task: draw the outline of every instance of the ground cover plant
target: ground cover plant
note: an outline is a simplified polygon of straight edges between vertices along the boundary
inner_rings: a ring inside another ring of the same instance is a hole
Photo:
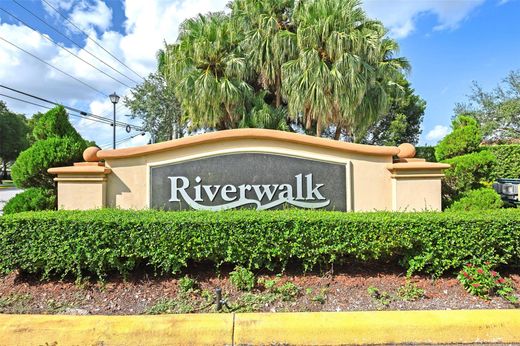
[[[200,212],[127,211],[106,209],[91,211],[50,211],[21,213],[0,217],[0,270],[5,273],[15,270],[39,275],[44,278],[55,277],[68,277],[80,280],[89,276],[103,279],[112,273],[127,275],[140,266],[146,266],[158,274],[178,273],[193,263],[207,263],[215,268],[225,265],[237,265],[250,270],[264,269],[282,271],[289,265],[295,265],[305,271],[329,267],[353,260],[365,263],[392,263],[401,265],[409,274],[423,272],[439,276],[444,273],[457,271],[473,259],[486,259],[495,264],[518,265],[520,252],[520,212],[515,209],[480,212],[370,213],[351,213],[299,210],[290,210],[261,212],[244,210],[215,213]],[[251,287],[251,277],[244,271],[235,282]]]

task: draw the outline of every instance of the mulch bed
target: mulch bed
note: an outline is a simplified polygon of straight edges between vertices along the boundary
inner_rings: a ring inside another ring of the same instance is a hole
[[[203,266],[193,266],[191,271],[178,276],[167,276],[157,277],[144,270],[125,280],[120,277],[113,277],[104,282],[86,281],[79,284],[65,280],[40,281],[37,277],[15,273],[0,278],[0,313],[63,314],[93,314],[116,315],[155,313],[215,312],[214,297],[215,288],[220,287],[228,305],[223,311],[287,312],[291,311],[356,311],[379,310],[415,310],[486,309],[509,309],[518,307],[498,296],[487,300],[469,295],[453,275],[436,279],[426,276],[413,276],[408,281],[424,291],[424,295],[416,300],[408,301],[398,295],[399,288],[406,284],[407,278],[401,268],[349,265],[323,273],[305,273],[288,271],[281,275],[266,273],[254,273],[263,280],[276,280],[277,288],[290,281],[298,287],[296,296],[285,296],[273,293],[261,285],[257,285],[251,292],[243,292],[236,289],[229,280],[229,268],[223,269],[218,273]],[[197,281],[196,289],[182,292],[178,280],[186,274]],[[506,273],[503,268],[500,273],[511,278],[518,292],[520,292],[520,270],[512,270]]]

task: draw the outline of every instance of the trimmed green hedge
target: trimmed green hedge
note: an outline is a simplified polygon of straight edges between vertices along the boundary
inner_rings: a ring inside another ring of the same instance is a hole
[[[17,269],[27,272],[59,277],[72,276],[78,278],[93,274],[102,278],[115,271],[124,275],[135,269],[138,264],[147,264],[160,273],[177,273],[191,262],[207,262],[218,266],[226,263],[255,268],[282,269],[290,262],[299,264],[306,270],[345,260],[372,261],[400,263],[410,272],[425,272],[437,275],[459,268],[471,258],[511,264],[518,263],[520,251],[520,212],[516,209],[485,212],[415,213],[352,213],[294,210],[258,212],[245,210],[214,213],[205,212],[128,211],[107,209],[92,211],[50,211],[21,213],[0,217],[0,271],[5,273]]]

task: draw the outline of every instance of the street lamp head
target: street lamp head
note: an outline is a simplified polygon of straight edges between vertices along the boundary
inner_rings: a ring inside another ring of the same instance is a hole
[[[111,101],[113,104],[117,104],[120,98],[121,97],[114,92],[113,94],[109,95],[109,97]]]

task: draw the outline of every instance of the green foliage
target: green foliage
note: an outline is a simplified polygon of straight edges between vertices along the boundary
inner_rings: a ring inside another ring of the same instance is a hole
[[[446,206],[458,198],[464,193],[471,190],[482,188],[482,182],[488,180],[496,161],[495,155],[486,150],[456,157],[444,161],[452,166],[444,172],[445,176],[443,179],[443,198]]]
[[[182,105],[184,119],[195,129],[205,128],[228,129],[242,126],[266,126],[285,130],[292,126],[309,134],[320,135],[325,128],[337,128],[338,139],[343,129],[351,137],[354,131],[360,140],[367,129],[387,110],[389,96],[402,87],[397,85],[403,78],[403,73],[409,66],[405,58],[397,57],[398,45],[396,41],[388,37],[382,23],[368,17],[357,0],[319,0],[302,2],[291,0],[235,0],[229,4],[230,14],[212,13],[186,20],[180,27],[178,41],[159,53],[159,72],[163,74]],[[273,110],[255,104],[258,98]],[[285,119],[279,118],[284,112],[288,115]]]
[[[300,291],[300,287],[289,281],[276,288],[276,293],[280,294],[281,297],[283,301],[291,301],[295,299],[298,295]]]
[[[313,301],[321,304],[325,304],[327,297],[328,289],[326,288],[322,288],[319,293],[318,293],[310,299]],[[310,291],[309,293],[311,293]]]
[[[435,155],[438,161],[449,159],[454,157],[472,153],[478,151],[482,140],[482,134],[479,125],[475,119],[469,116],[459,115],[452,122],[452,127],[453,131],[441,140],[435,148]]]
[[[389,306],[393,299],[391,295],[387,292],[386,291],[382,291],[378,288],[374,286],[369,286],[371,287],[368,287],[367,291],[371,298],[379,304],[380,304],[380,308],[385,308]]]
[[[420,288],[414,283],[407,281],[406,283],[397,290],[397,297],[405,301],[415,301],[424,297],[425,293],[425,290]]]
[[[15,185],[22,188],[35,187],[40,187],[53,190],[54,186],[53,176],[48,173],[47,169],[52,167],[67,166],[82,160],[82,154],[88,145],[82,140],[79,141],[70,137],[62,138],[53,137],[48,139],[35,142],[30,148],[21,153],[12,168],[12,177]]]
[[[423,272],[439,275],[448,271],[457,270],[473,258],[486,258],[496,263],[520,264],[520,212],[516,209],[504,209],[493,211],[437,213],[393,213],[389,212],[357,213],[293,210],[263,212],[243,210],[220,212],[187,212],[139,211],[103,209],[92,211],[54,211],[21,213],[0,217],[0,272],[18,270],[50,276],[68,276],[80,278],[94,274],[102,278],[112,272],[118,272],[124,275],[135,269],[137,265],[147,264],[159,273],[178,273],[191,262],[206,262],[219,266],[227,263],[238,266],[232,276],[233,284],[242,289],[251,289],[254,285],[254,274],[244,268],[283,269],[290,262],[306,270],[350,260],[386,263],[399,263],[407,269],[408,273]]]
[[[448,209],[448,211],[475,211],[482,210],[499,209],[503,206],[503,202],[500,196],[493,189],[489,188],[482,188],[475,190],[471,190],[464,193],[460,199],[455,201]]]
[[[511,139],[516,139],[520,137],[520,70],[515,71],[511,71],[502,82],[497,87],[490,91],[485,91],[478,83],[474,82],[471,94],[469,96],[469,103],[461,103],[456,106],[456,112],[461,113],[468,114],[477,119],[481,126],[486,140],[494,142],[499,141],[507,141]]]
[[[516,144],[517,145],[498,145],[483,147],[484,149],[488,150],[494,154],[496,158],[496,162],[489,176],[488,180],[493,181],[499,178],[509,178],[516,179],[520,178],[520,145]]]
[[[437,162],[437,160],[435,156],[435,147],[433,146],[420,146],[416,147],[416,153],[415,157],[420,158],[424,158],[428,162]]]
[[[56,197],[53,191],[41,188],[29,188],[24,191],[11,198],[4,206],[3,211],[5,215],[27,211],[35,211],[55,209]]]
[[[187,276],[182,277],[178,282],[179,288],[181,292],[186,293],[194,290],[197,286],[197,281],[194,279],[186,275]]]
[[[162,298],[157,301],[154,305],[147,309],[146,313],[152,315],[165,314],[180,313],[184,314],[193,312],[196,308],[192,302],[187,297],[183,296],[178,296],[174,298]]]
[[[253,272],[252,272],[246,268],[238,266],[230,273],[230,281],[233,286],[240,290],[245,291],[250,291],[254,288],[256,279]]]
[[[133,119],[137,117],[143,121],[142,127],[145,131],[150,133],[156,142],[164,141],[182,137],[184,124],[181,124],[181,110],[180,105],[174,94],[172,86],[167,84],[162,74],[156,73],[148,76],[143,83],[136,86],[131,90],[131,95],[123,98],[124,103],[131,111],[130,117]]]
[[[0,101],[0,159],[2,163],[2,167],[3,171],[0,179],[6,178],[7,163],[15,160],[21,151],[25,150],[28,146],[27,134],[29,130],[24,116],[13,113],[8,110],[4,102]]]
[[[514,294],[514,286],[511,281],[500,276],[498,272],[492,270],[493,266],[490,262],[485,262],[481,264],[468,263],[458,274],[457,278],[466,290],[471,294],[484,299],[489,299],[490,295],[498,295],[509,301],[514,303],[518,302],[518,298]]]
[[[63,106],[57,106],[37,118],[37,121],[34,125],[32,132],[33,137],[36,141],[41,140],[45,140],[51,138],[63,138],[68,137],[75,141],[81,142],[83,140],[79,134],[71,124],[68,119],[67,112]]]
[[[391,95],[389,102],[390,106],[389,111],[385,114],[374,124],[369,129],[361,142],[363,143],[377,145],[388,145],[395,146],[404,143],[408,143],[417,144],[421,131],[421,127],[426,107],[426,103],[422,98],[415,94],[415,91],[404,77],[398,82],[403,90],[399,90]],[[423,156],[416,156],[419,157],[427,158]],[[429,159],[426,161],[433,161]]]

